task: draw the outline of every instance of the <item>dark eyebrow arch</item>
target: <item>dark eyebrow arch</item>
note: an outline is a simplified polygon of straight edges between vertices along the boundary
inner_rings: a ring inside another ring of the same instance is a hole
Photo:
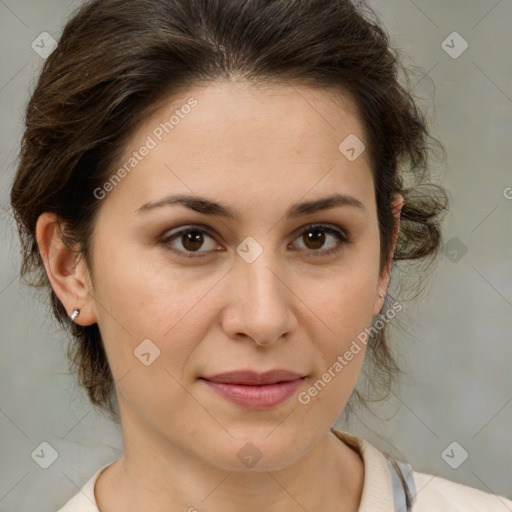
[[[159,208],[178,204],[195,211],[207,215],[218,216],[236,221],[240,221],[238,215],[228,206],[203,197],[178,194],[180,195],[171,195],[157,201],[146,203],[136,210],[137,213],[144,213]],[[336,193],[330,196],[314,200],[293,204],[285,214],[287,218],[294,218],[337,207],[346,206],[352,206],[364,210],[364,204],[353,196]]]

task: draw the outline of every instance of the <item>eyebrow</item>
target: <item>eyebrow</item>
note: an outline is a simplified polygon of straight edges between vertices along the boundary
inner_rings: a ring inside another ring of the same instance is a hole
[[[171,195],[157,201],[146,203],[136,210],[137,213],[145,213],[160,208],[175,205],[181,205],[194,211],[207,215],[218,216],[236,221],[239,221],[239,216],[228,206],[222,203],[216,202],[204,197],[179,194],[181,195]],[[298,203],[291,206],[285,214],[287,218],[294,218],[338,207],[349,206],[365,210],[363,203],[354,197],[349,195],[335,193],[337,194],[314,200]]]

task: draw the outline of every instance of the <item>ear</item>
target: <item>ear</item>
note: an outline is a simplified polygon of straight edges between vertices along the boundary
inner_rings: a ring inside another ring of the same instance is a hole
[[[392,245],[390,249],[390,265],[379,278],[378,286],[376,292],[376,298],[374,304],[374,308],[373,315],[375,316],[379,314],[386,298],[381,298],[379,294],[386,294],[389,284],[391,276],[392,259],[394,254],[399,236],[400,228],[400,215],[404,202],[403,196],[399,194],[395,194],[392,200],[391,205],[394,221],[394,225],[392,237]]]
[[[50,284],[70,317],[75,307],[80,308],[80,313],[74,322],[84,326],[93,324],[97,321],[92,293],[92,287],[88,270],[86,264],[81,255],[63,242],[59,220],[56,214],[45,212],[39,216],[36,226],[36,236],[39,250]]]

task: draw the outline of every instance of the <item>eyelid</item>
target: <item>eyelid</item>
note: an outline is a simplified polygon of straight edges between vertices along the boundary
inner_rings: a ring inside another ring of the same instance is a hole
[[[334,224],[318,222],[319,223],[311,223],[302,227],[296,232],[297,234],[294,239],[295,240],[302,234],[310,230],[321,229],[337,238],[339,243],[336,247],[329,249],[312,250],[300,249],[299,250],[305,253],[305,257],[318,257],[327,256],[338,253],[342,249],[344,245],[353,243],[352,239],[349,235],[346,230]]]
[[[296,249],[299,251],[307,253],[307,257],[320,257],[329,255],[340,251],[343,245],[354,243],[346,230],[334,224],[324,223],[319,222],[307,224],[297,229],[293,235],[293,242],[301,235],[310,230],[321,229],[337,238],[339,243],[335,248],[327,249],[310,250],[304,249]],[[209,226],[198,224],[190,224],[168,231],[160,238],[160,242],[170,250],[186,258],[203,257],[210,255],[212,251],[192,251],[188,252],[177,249],[169,245],[170,241],[177,238],[183,233],[191,231],[198,231],[209,236],[216,241],[217,236]],[[218,249],[213,252],[220,252]]]
[[[169,244],[170,241],[179,237],[183,233],[191,231],[198,231],[207,235],[215,241],[217,237],[208,225],[196,224],[191,224],[189,225],[185,225],[175,229],[167,231],[164,234],[160,239],[160,242],[169,250],[186,258],[203,257],[207,256],[213,251],[196,251],[198,252],[189,251],[189,252],[180,250],[173,247]],[[214,252],[222,252],[217,250]]]
[[[293,235],[295,238],[300,235],[309,230],[323,228],[326,232],[338,234],[342,236],[348,240],[349,236],[346,230],[335,224],[318,222],[314,222],[305,225],[299,228],[295,231]]]

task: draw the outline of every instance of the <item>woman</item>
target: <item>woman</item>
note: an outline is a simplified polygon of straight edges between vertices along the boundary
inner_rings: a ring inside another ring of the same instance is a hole
[[[440,217],[448,205],[442,187],[419,186],[428,182],[429,132],[410,94],[397,83],[397,62],[386,35],[362,4],[328,0],[103,0],[86,3],[67,25],[56,50],[47,60],[28,108],[19,166],[11,194],[24,248],[23,273],[34,273],[49,292],[55,315],[70,331],[75,342],[71,356],[92,403],[121,416],[124,456],[99,470],[60,512],[164,512],[206,510],[283,511],[508,510],[512,501],[413,470],[409,465],[385,455],[361,438],[331,428],[353,394],[365,357],[373,367],[375,388],[388,388],[398,371],[385,337],[386,324],[402,306],[386,298],[394,262],[434,259],[440,245]]]

